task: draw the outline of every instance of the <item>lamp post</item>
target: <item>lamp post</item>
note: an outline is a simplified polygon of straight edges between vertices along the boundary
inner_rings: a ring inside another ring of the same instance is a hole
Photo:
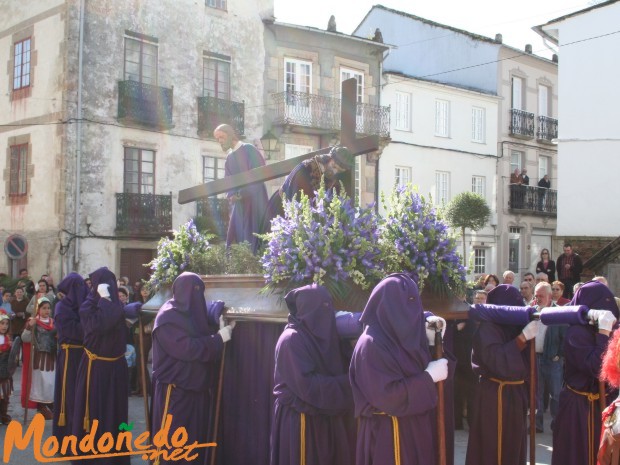
[[[278,141],[277,137],[273,134],[271,130],[270,130],[260,139],[263,150],[265,153],[265,159],[271,159],[272,154],[278,151]]]

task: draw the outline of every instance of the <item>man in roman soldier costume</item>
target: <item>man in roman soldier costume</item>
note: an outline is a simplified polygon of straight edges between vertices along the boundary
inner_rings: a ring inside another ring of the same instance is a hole
[[[52,419],[53,415],[50,406],[54,400],[55,369],[57,350],[56,331],[51,314],[51,301],[46,297],[40,297],[37,302],[37,309],[35,317],[29,319],[22,334],[22,339],[24,343],[24,366],[32,376],[23,376],[22,389],[26,394],[26,400],[36,403],[38,411],[43,414],[46,420]]]
[[[10,396],[13,390],[13,380],[9,368],[9,361],[12,344],[11,338],[9,334],[10,320],[8,315],[4,312],[0,312],[0,423],[7,424],[12,420],[8,413],[8,408]]]

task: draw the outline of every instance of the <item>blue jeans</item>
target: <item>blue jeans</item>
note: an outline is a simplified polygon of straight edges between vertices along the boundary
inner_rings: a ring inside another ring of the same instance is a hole
[[[553,422],[558,411],[559,401],[559,397],[563,381],[563,374],[564,360],[561,356],[558,361],[549,360],[545,360],[541,354],[537,354],[537,384],[536,407],[536,429],[543,430],[543,419],[544,401],[543,396],[546,385],[550,398],[549,406],[552,418],[551,428],[553,429]]]

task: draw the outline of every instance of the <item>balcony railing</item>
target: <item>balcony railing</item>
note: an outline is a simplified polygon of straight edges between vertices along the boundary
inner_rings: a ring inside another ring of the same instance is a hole
[[[509,184],[509,207],[511,211],[517,211],[525,213],[534,214],[545,216],[557,216],[557,190],[533,186],[529,186],[517,184]]]
[[[229,221],[229,204],[227,198],[221,198],[211,197],[209,198],[200,200],[196,202],[197,210],[196,214],[197,218],[197,222],[204,222],[203,226],[209,231],[218,235],[223,241],[226,237]]]
[[[244,102],[236,102],[208,96],[197,98],[198,110],[198,134],[203,137],[212,137],[214,129],[219,125],[225,123],[231,125],[236,131],[239,136],[244,136]]]
[[[545,116],[538,116],[538,124],[537,131],[536,135],[538,140],[550,142],[558,137],[558,120],[556,119]]]
[[[340,99],[301,92],[289,91],[274,94],[272,95],[276,108],[274,124],[291,125],[306,127],[326,131],[340,131],[341,103]],[[383,137],[389,137],[390,127],[390,108],[368,104],[358,103],[356,113],[356,134],[377,135]]]
[[[173,126],[172,116],[173,98],[173,89],[166,88],[142,83],[135,81],[119,81],[118,110],[118,118],[120,122],[137,124],[149,127],[169,129]]]
[[[535,123],[534,125],[535,114],[516,109],[510,109],[511,117],[511,123],[509,127],[510,134],[528,138],[533,138],[535,134]]]
[[[117,206],[116,233],[127,233],[154,236],[160,236],[172,230],[172,195],[137,194],[131,193],[116,193]]]

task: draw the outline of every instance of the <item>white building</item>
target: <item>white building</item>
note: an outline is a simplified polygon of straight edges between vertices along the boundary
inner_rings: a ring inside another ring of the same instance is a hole
[[[411,174],[426,172],[424,182],[434,195],[436,189],[435,176],[442,176],[447,185],[441,189],[446,200],[465,190],[472,190],[472,176],[486,176],[486,195],[496,214],[478,238],[469,238],[470,246],[483,253],[489,234],[493,236],[489,241],[497,246],[480,272],[501,274],[506,268],[520,274],[534,270],[541,248],[552,248],[555,232],[557,172],[556,149],[552,142],[557,134],[557,63],[532,54],[531,45],[523,51],[503,44],[500,33],[493,39],[441,24],[407,13],[377,5],[371,9],[353,34],[363,37],[369,37],[379,27],[386,42],[395,46],[384,61],[384,71],[388,83],[398,75],[416,79],[421,83],[427,81],[445,84],[443,88],[436,84],[432,87],[436,106],[428,105],[411,121],[426,132],[407,135],[428,148],[416,148],[419,158]],[[437,127],[437,116],[449,115],[440,95],[449,89],[465,110],[450,116],[450,131]],[[487,131],[484,144],[472,140],[472,118],[480,118],[481,112],[473,113],[472,105],[487,110]],[[511,198],[510,175],[515,169],[528,171],[531,183]],[[537,183],[544,174],[550,174],[552,188],[540,197]],[[387,101],[389,84],[382,91],[382,104],[399,105],[395,100]],[[493,177],[489,177],[487,169],[480,170],[480,163],[491,164],[495,163]],[[401,142],[402,132],[397,130],[394,122],[392,138]],[[444,175],[451,169],[447,159],[456,166],[451,177]],[[409,160],[393,160],[394,166]],[[484,155],[481,160],[475,158],[471,153]],[[385,151],[380,163],[389,151],[389,146]],[[493,101],[493,111],[487,106]]]
[[[584,257],[588,275],[605,274],[617,295],[620,291],[620,209],[618,205],[620,190],[617,174],[620,170],[620,130],[618,126],[620,101],[617,77],[620,73],[620,62],[616,59],[620,45],[620,2],[615,0],[605,2],[550,21],[533,29],[558,48],[560,57],[559,82],[560,113],[562,124],[558,137],[558,239],[570,241]]]
[[[392,106],[392,140],[383,153],[379,162],[379,189],[388,199],[393,186],[411,183],[419,188],[419,192],[426,197],[430,195],[437,206],[447,203],[458,192],[471,191],[481,194],[494,213],[496,209],[496,182],[498,98],[492,95],[444,84],[407,77],[401,74],[386,72],[382,95],[383,104]],[[473,270],[475,274],[483,273],[488,269],[495,269],[497,261],[496,239],[493,225],[489,225],[477,232],[466,231],[466,256],[474,255]]]
[[[560,112],[562,123],[558,139],[559,158],[558,203],[558,236],[620,236],[620,209],[617,202],[620,197],[620,186],[617,175],[620,170],[620,129],[618,125],[620,102],[620,94],[617,77],[620,73],[620,61],[615,58],[620,48],[620,1],[609,1],[553,20],[535,29],[558,46],[561,60],[559,70],[559,97],[561,101]]]

